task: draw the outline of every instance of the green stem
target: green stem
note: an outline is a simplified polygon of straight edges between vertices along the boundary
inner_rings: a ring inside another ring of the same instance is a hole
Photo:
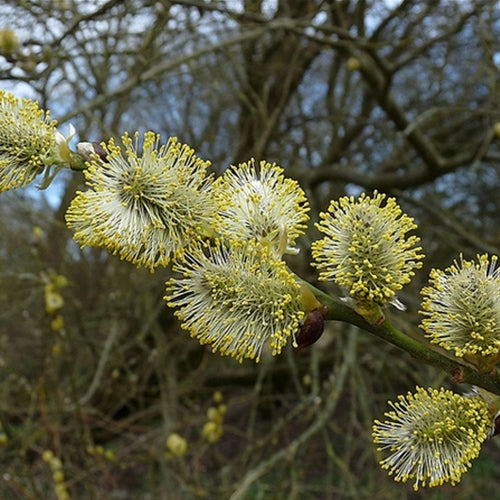
[[[326,306],[327,310],[325,320],[342,321],[356,326],[380,338],[405,351],[415,358],[426,363],[441,369],[450,374],[456,383],[466,383],[478,386],[490,392],[500,395],[500,372],[496,369],[488,373],[481,373],[472,365],[459,358],[449,356],[439,351],[422,336],[421,340],[416,339],[397,329],[387,318],[379,325],[372,325],[345,303],[333,298],[308,283],[307,285],[319,301]]]

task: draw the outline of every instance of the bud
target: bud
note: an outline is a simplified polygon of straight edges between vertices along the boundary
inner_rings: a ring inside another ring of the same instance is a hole
[[[347,68],[350,72],[358,70],[361,68],[361,61],[356,57],[349,57],[347,61]]]
[[[90,162],[93,158],[94,160],[96,154],[102,162],[106,161],[107,156],[106,152],[102,146],[99,142],[81,142],[77,144],[77,151],[85,160]]]
[[[320,310],[316,309],[309,312],[300,328],[299,332],[296,337],[297,344],[296,351],[298,351],[315,343],[322,335],[324,328],[324,316]]]
[[[174,457],[178,457],[182,456],[186,453],[188,445],[187,441],[183,437],[176,433],[171,433],[168,437],[165,444],[168,451],[170,455]]]
[[[8,57],[14,55],[18,51],[20,44],[19,39],[17,35],[13,30],[5,28],[6,29],[0,29],[0,54]]]
[[[495,134],[499,139],[500,137],[500,122],[497,122],[494,126],[494,130]]]

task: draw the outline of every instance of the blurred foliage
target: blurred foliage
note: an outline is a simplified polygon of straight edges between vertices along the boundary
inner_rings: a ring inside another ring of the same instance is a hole
[[[494,126],[500,119],[500,7],[495,0],[454,1],[290,0],[271,1],[5,0],[0,7],[0,28],[12,31],[20,42],[0,53],[1,88],[36,99],[57,118],[63,131],[73,122],[81,140],[106,140],[123,132],[150,129],[190,144],[201,157],[212,160],[214,173],[252,157],[278,163],[308,191],[313,217],[333,198],[375,188],[397,196],[404,209],[417,220],[427,258],[423,269],[399,297],[409,306],[405,313],[388,311],[396,325],[417,336],[419,293],[431,266],[448,266],[462,251],[466,257],[485,251],[499,253],[500,149]],[[296,354],[290,347],[278,358],[240,364],[212,354],[183,332],[162,299],[169,269],[149,274],[96,249],[79,250],[64,224],[64,212],[84,176],[62,176],[46,193],[30,188],[0,197],[0,498],[5,499],[62,499],[61,482],[71,498],[213,499],[454,498],[495,498],[499,445],[491,440],[459,486],[414,493],[409,485],[396,484],[380,470],[370,436],[372,419],[386,411],[386,401],[419,385],[450,385],[446,375],[416,363],[404,353],[349,325],[329,324],[319,343]],[[58,290],[65,302],[58,311],[65,323],[54,328],[54,314],[45,310],[44,286],[50,273],[66,277],[68,284]],[[311,227],[299,256],[289,258],[290,268],[314,283],[315,275],[309,265],[309,243],[319,235]],[[225,405],[220,438],[209,443],[202,432],[219,404]],[[173,457],[165,443],[173,432],[188,441],[186,453]],[[49,449],[61,462],[61,469],[43,456]],[[320,286],[331,294],[341,293],[334,287]]]

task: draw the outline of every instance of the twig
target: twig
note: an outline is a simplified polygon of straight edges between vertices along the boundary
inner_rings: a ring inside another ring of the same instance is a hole
[[[489,373],[481,373],[474,366],[459,358],[446,354],[428,342],[423,336],[420,340],[412,337],[397,329],[387,318],[378,326],[370,324],[350,307],[337,299],[331,297],[315,287],[308,285],[316,296],[328,309],[326,319],[346,322],[356,326],[380,338],[405,351],[415,358],[445,371],[458,383],[467,383],[481,387],[490,392],[500,395],[500,372],[496,369]]]
[[[85,395],[80,398],[79,403],[82,404],[86,404],[94,394],[100,384],[102,376],[106,363],[108,359],[111,348],[118,336],[120,330],[118,326],[118,322],[114,319],[111,325],[110,332],[107,338],[102,351],[93,379]]]
[[[268,472],[272,467],[281,461],[290,457],[302,446],[318,432],[321,430],[337,406],[347,374],[349,369],[355,361],[356,344],[357,340],[355,336],[349,337],[343,361],[337,372],[330,377],[331,387],[328,393],[325,397],[325,406],[318,412],[316,420],[299,436],[286,446],[275,453],[266,460],[260,463],[254,468],[247,472],[237,488],[233,493],[229,500],[239,500],[243,498],[252,484],[258,479]]]

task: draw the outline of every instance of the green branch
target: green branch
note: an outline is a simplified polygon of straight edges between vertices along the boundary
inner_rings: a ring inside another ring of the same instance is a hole
[[[417,359],[441,369],[450,374],[455,383],[466,383],[478,386],[490,392],[500,395],[500,372],[496,369],[489,373],[481,373],[472,365],[459,358],[450,356],[439,351],[424,338],[418,340],[397,329],[387,318],[379,326],[372,325],[345,303],[331,297],[308,283],[308,286],[315,296],[327,309],[325,320],[342,321],[356,326],[384,340],[406,352]]]

